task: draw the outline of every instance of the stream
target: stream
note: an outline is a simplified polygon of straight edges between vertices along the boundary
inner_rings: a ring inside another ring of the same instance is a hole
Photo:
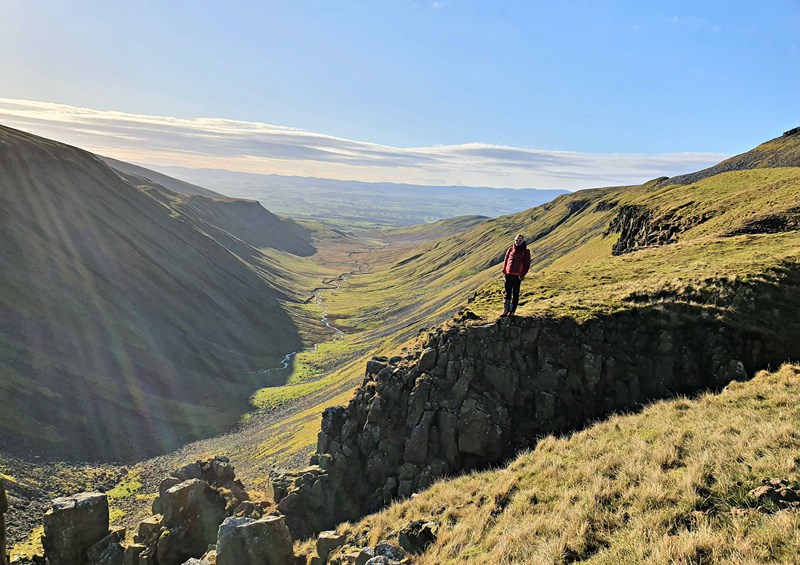
[[[311,295],[306,299],[306,303],[313,299],[315,304],[323,306],[323,310],[320,320],[325,327],[335,332],[334,337],[330,340],[323,342],[314,343],[312,350],[315,352],[320,344],[335,340],[347,334],[332,324],[328,321],[328,306],[323,305],[322,293],[329,290],[338,290],[343,282],[353,273],[345,273],[334,279],[327,281],[323,281],[323,284],[329,284],[334,281],[337,281],[335,286],[319,287],[313,290]],[[269,374],[276,371],[287,370],[293,357],[304,350],[300,349],[286,354],[280,362],[280,366],[251,372],[257,374]]]

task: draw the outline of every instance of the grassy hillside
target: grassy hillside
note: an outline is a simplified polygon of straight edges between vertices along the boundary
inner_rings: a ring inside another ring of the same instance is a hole
[[[522,454],[504,468],[443,481],[411,499],[354,524],[339,526],[354,545],[375,545],[382,540],[397,541],[399,531],[414,519],[439,523],[438,539],[417,561],[424,564],[589,563],[793,563],[800,552],[800,513],[747,494],[774,477],[796,489],[800,488],[800,434],[800,406],[795,400],[800,391],[800,366],[788,364],[775,373],[762,372],[750,382],[730,384],[721,394],[659,402],[634,415],[617,415],[569,437],[543,437],[533,451]]]
[[[247,376],[247,370],[276,366],[285,353],[301,346],[300,330],[279,300],[300,299],[312,283],[292,268],[291,251],[308,254],[313,250],[307,230],[276,218],[255,203],[218,202],[206,197],[180,195],[158,185],[131,185],[92,154],[7,128],[0,128],[1,187],[0,204],[0,383],[2,402],[0,429],[5,450],[71,457],[126,458],[176,447],[188,440],[221,431],[237,421],[259,377]],[[272,224],[275,233],[293,230],[303,236],[265,252],[265,228]],[[245,214],[230,208],[244,206]]]

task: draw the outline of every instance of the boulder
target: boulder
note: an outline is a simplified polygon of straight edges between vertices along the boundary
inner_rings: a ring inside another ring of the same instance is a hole
[[[125,538],[125,529],[117,529],[112,531],[102,539],[93,545],[87,550],[88,562],[92,565],[124,565],[124,561],[125,549],[122,544]]]
[[[217,544],[217,554],[216,559],[217,565],[294,565],[293,541],[283,516],[268,516],[259,520],[243,517],[229,517],[219,526]]]
[[[329,555],[332,551],[344,545],[346,538],[343,534],[339,534],[334,531],[324,531],[319,534],[316,543],[317,555],[321,558],[322,562],[326,562]]]
[[[298,539],[308,537],[316,533],[333,527],[336,523],[354,517],[344,492],[337,488],[329,473],[318,466],[310,466],[298,471],[271,473],[269,489],[272,493],[278,509],[286,518],[286,523],[293,537]]]
[[[45,557],[51,565],[69,565],[86,562],[88,558],[87,551],[109,533],[109,512],[106,494],[88,492],[55,499],[44,517],[44,534],[42,541],[45,552]]]
[[[153,504],[153,514],[164,514],[163,499],[166,492],[171,488],[182,482],[193,479],[201,480],[220,491],[227,499],[233,509],[248,498],[247,494],[241,482],[235,479],[235,471],[228,458],[221,456],[215,456],[214,458],[203,461],[199,460],[184,466],[172,472],[171,476],[163,480],[159,487],[159,495]]]
[[[438,526],[437,522],[413,521],[401,530],[398,540],[401,547],[406,551],[413,554],[420,554],[424,552],[428,546],[437,540]]]
[[[126,547],[123,559],[123,565],[139,565],[140,561],[140,556],[147,548],[144,544],[135,543]]]
[[[164,512],[162,525],[165,529],[158,538],[156,553],[159,565],[180,565],[189,558],[202,556],[210,545],[215,543],[219,526],[226,517],[226,502],[216,489],[211,488],[206,482],[198,479],[189,479],[167,490],[162,501]]]
[[[156,515],[148,518],[139,523],[137,533],[134,537],[134,542],[146,546],[154,545],[157,541],[162,531],[162,515]]]

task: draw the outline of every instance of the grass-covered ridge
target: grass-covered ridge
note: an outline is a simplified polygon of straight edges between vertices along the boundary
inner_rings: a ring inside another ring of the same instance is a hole
[[[638,303],[665,300],[692,302],[722,309],[734,307],[746,297],[729,292],[731,286],[738,287],[757,280],[775,278],[800,259],[800,232],[734,234],[760,219],[789,214],[800,200],[800,168],[782,168],[724,173],[689,185],[671,185],[652,191],[643,188],[608,190],[600,197],[589,200],[581,212],[531,245],[535,266],[523,285],[522,315],[563,315],[582,319],[632,307]],[[676,233],[674,243],[652,246],[614,257],[610,250],[621,234],[609,230],[609,225],[623,206],[640,206],[651,214],[650,225],[663,228],[666,222],[683,230]],[[500,288],[496,285],[483,287],[471,309],[489,317],[497,307]],[[526,231],[534,231],[537,225],[532,223]],[[563,198],[577,199],[581,193]]]
[[[338,527],[355,543],[374,545],[383,539],[396,540],[399,530],[412,520],[433,520],[439,523],[438,539],[418,561],[426,564],[485,563],[739,563],[792,562],[800,552],[800,512],[760,503],[748,493],[768,479],[780,478],[800,487],[800,405],[795,401],[800,391],[800,365],[786,365],[774,373],[763,372],[750,382],[732,383],[721,393],[657,402],[635,415],[617,415],[569,437],[544,437],[533,451],[521,455],[505,468],[444,481],[408,500],[355,524]]]

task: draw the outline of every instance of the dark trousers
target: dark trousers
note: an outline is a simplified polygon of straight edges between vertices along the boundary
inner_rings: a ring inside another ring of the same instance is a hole
[[[521,281],[518,275],[505,275],[505,309],[510,312],[515,312],[519,301]]]

